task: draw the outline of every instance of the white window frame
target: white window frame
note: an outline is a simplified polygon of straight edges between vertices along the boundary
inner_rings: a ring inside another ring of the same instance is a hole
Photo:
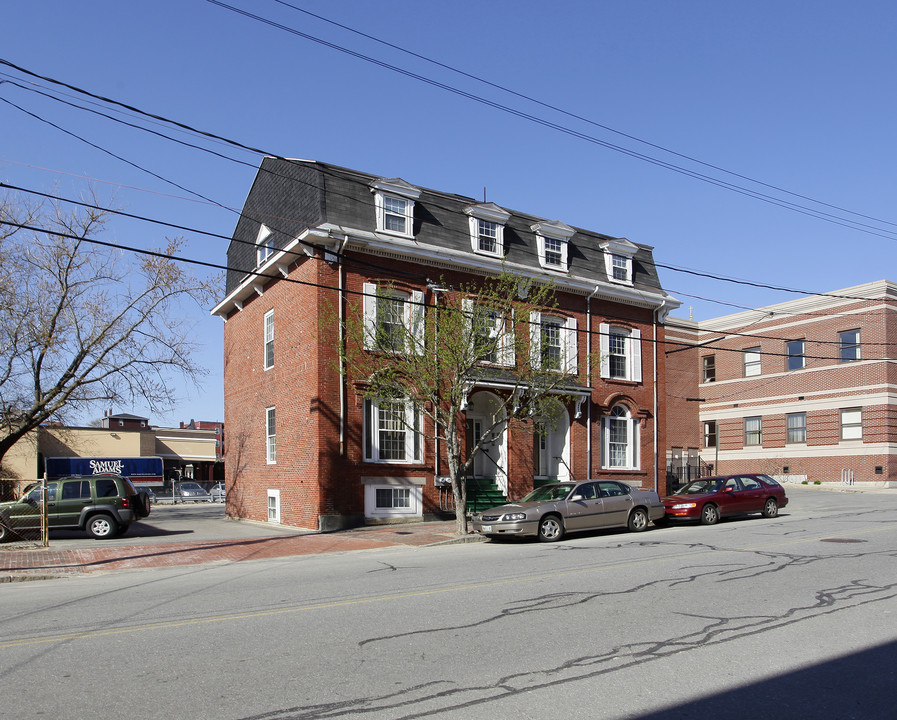
[[[600,374],[602,379],[642,382],[642,359],[640,330],[636,328],[628,328],[612,326],[608,323],[599,323]],[[622,339],[625,356],[624,364],[626,373],[624,377],[611,376],[611,362],[612,336]]]
[[[546,221],[531,225],[531,229],[536,233],[538,255],[540,266],[548,270],[567,272],[569,261],[569,242],[575,233],[575,229],[559,221]],[[549,249],[549,243],[558,245]]]
[[[498,258],[503,258],[505,253],[504,231],[511,214],[493,203],[484,203],[465,207],[464,211],[469,217],[469,230],[472,250],[475,254]],[[484,248],[481,239],[480,222],[489,224],[494,231],[494,239],[491,235],[487,236],[494,249]]]
[[[762,375],[762,354],[760,345],[743,350],[743,377],[753,377]]]
[[[265,371],[273,368],[274,364],[274,310],[272,309],[265,314],[264,319],[263,367]]]
[[[281,493],[280,489],[273,489],[269,488],[266,493],[267,501],[267,517],[269,523],[281,524]]]
[[[423,462],[424,440],[422,432],[423,414],[417,405],[406,398],[394,399],[380,399],[374,398],[364,400],[363,437],[363,455],[366,462],[390,464],[414,464]],[[386,434],[401,435],[402,457],[385,457],[383,438]],[[380,410],[389,412],[395,410],[397,405],[401,406],[401,416],[396,418],[391,426],[383,426],[384,417]]]
[[[792,371],[805,368],[805,339],[794,339],[796,340],[787,341],[785,345],[786,353],[786,371]],[[799,343],[799,352],[794,352],[795,348]],[[792,364],[797,365],[792,368]]]
[[[702,383],[716,382],[716,372],[715,355],[706,355],[702,357]]]
[[[272,406],[265,409],[266,464],[276,464],[276,408]]]
[[[395,353],[411,352],[422,355],[424,349],[424,292],[415,290],[408,292],[370,283],[363,283],[364,340],[365,348],[372,351]],[[403,303],[402,315],[404,347],[386,346],[381,343],[378,334],[380,320],[381,300],[399,301]]]
[[[854,362],[861,359],[861,337],[859,328],[847,331],[843,331],[839,333],[839,355],[841,363],[850,362]],[[844,357],[847,351],[851,357]],[[847,336],[853,336],[849,340]]]
[[[274,254],[273,239],[273,232],[265,225],[261,223],[256,240],[256,268],[261,266]]]
[[[421,194],[421,190],[397,178],[387,180],[383,178],[372,183],[371,187],[375,197],[376,231],[405,238],[414,238],[414,207]],[[387,222],[390,217],[403,219],[403,230],[387,229]],[[389,200],[401,202],[404,206],[401,213],[389,209]]]
[[[540,370],[575,375],[578,371],[578,344],[577,321],[574,317],[564,318],[560,316],[545,314],[534,310],[530,315],[530,361],[533,368]],[[549,325],[559,327],[560,350],[559,367],[555,368],[545,367],[542,352],[543,327]]]
[[[604,255],[606,273],[609,281],[616,284],[633,286],[633,258],[639,247],[625,238],[612,238],[598,244]],[[615,268],[623,271],[624,277],[618,277]]]
[[[863,437],[862,416],[862,407],[840,409],[840,439],[843,441],[862,441]]]
[[[617,404],[611,408],[610,412],[602,418],[602,467],[606,469],[629,470],[638,469],[640,460],[638,452],[639,446],[639,423],[632,415],[630,411],[625,405]],[[619,440],[621,431],[625,433],[625,440],[622,444]]]
[[[506,312],[502,310],[489,308],[470,298],[464,298],[462,302],[462,311],[465,317],[471,342],[476,342],[475,329],[471,326],[481,313],[489,313],[489,327],[485,328],[492,339],[496,338],[494,357],[484,358],[479,361],[485,364],[498,365],[509,367],[515,364],[514,332]]]
[[[422,486],[423,478],[418,480],[402,478],[363,478],[364,488],[365,516],[372,518],[399,518],[422,517]],[[388,506],[378,505],[378,495],[382,496],[388,493],[392,495],[392,499],[407,499],[407,504],[392,505]]]
[[[703,422],[703,438],[704,448],[714,448],[718,446],[719,442],[719,425],[717,420],[708,420]]]

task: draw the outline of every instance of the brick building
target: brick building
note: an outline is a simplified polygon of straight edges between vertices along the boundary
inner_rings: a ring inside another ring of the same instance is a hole
[[[489,441],[489,451],[476,456],[471,480],[492,482],[503,497],[518,498],[540,480],[610,476],[644,488],[662,486],[664,469],[665,362],[662,347],[666,314],[680,304],[661,289],[650,247],[506,209],[494,204],[312,161],[266,158],[261,164],[229,246],[225,298],[211,311],[224,319],[225,424],[228,428],[228,511],[231,515],[324,530],[362,523],[408,521],[454,512],[442,479],[446,464],[438,443],[416,432],[412,404],[365,398],[359,388],[364,379],[342,374],[338,349],[344,338],[343,314],[363,312],[380,333],[390,322],[442,301],[462,283],[476,283],[505,272],[537,282],[552,280],[558,305],[527,318],[502,319],[500,333],[527,333],[544,358],[556,349],[576,399],[565,408],[563,419],[543,437],[501,428]],[[489,380],[469,377],[469,399],[463,419],[469,434],[499,407],[523,358],[499,352],[483,362],[493,370]],[[533,336],[527,325],[542,328]]]
[[[721,474],[753,470],[795,482],[852,483],[897,485],[897,402],[894,395],[895,363],[891,356],[897,344],[897,283],[879,281],[692,324],[671,319],[668,336],[683,344],[667,348],[667,366],[691,367],[696,383],[692,394],[700,403],[681,403],[680,416],[686,421],[676,426],[674,444],[695,443],[696,430],[700,428],[701,460]]]

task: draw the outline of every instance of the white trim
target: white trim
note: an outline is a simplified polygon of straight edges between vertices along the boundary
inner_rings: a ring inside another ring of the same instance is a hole
[[[274,489],[268,488],[266,495],[266,511],[267,521],[276,524],[281,524],[281,493],[280,489]],[[271,510],[270,499],[274,499],[275,501],[274,507],[275,511],[273,519],[271,516]]]
[[[506,261],[502,258],[422,244],[413,239],[392,234],[348,228],[330,223],[325,223],[307,230],[277,253],[261,268],[256,269],[255,273],[262,273],[262,277],[252,273],[209,312],[225,318],[233,308],[239,309],[248,294],[251,283],[279,279],[279,275],[267,275],[263,273],[287,253],[293,252],[296,245],[312,236],[321,243],[337,244],[340,240],[345,241],[344,252],[350,249],[396,259],[430,265],[436,268],[465,271],[484,276],[499,274],[505,271],[536,282],[545,282],[544,269]],[[559,290],[603,300],[639,307],[654,309],[663,308],[664,315],[682,306],[681,301],[663,291],[655,292],[642,288],[637,288],[569,273],[556,281]]]

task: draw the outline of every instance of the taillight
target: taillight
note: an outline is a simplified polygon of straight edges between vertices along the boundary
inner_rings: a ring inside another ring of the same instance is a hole
[[[124,496],[123,499],[123,508],[128,509],[130,508],[130,497],[128,496]]]

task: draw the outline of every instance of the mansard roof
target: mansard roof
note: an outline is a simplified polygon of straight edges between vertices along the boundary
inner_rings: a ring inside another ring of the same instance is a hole
[[[663,292],[653,260],[652,247],[528,214],[465,196],[419,187],[399,178],[387,178],[319,162],[268,157],[263,160],[247,198],[228,250],[227,296],[231,298],[238,288],[254,282],[252,272],[256,267],[256,241],[261,223],[272,230],[274,250],[282,249],[302,238],[325,245],[328,235],[349,238],[348,249],[434,265],[497,274],[503,268],[536,278],[549,277],[562,289],[599,296],[603,294],[646,306],[677,307],[681,303]],[[375,195],[379,192],[400,196],[414,203],[413,238],[392,237],[377,230]],[[471,246],[470,216],[501,222],[504,217],[504,256],[499,259],[476,255]],[[562,229],[560,235],[569,237],[567,271],[546,273],[539,263],[537,234],[541,229]],[[619,252],[632,256],[632,285],[622,289],[608,278],[604,252]]]

